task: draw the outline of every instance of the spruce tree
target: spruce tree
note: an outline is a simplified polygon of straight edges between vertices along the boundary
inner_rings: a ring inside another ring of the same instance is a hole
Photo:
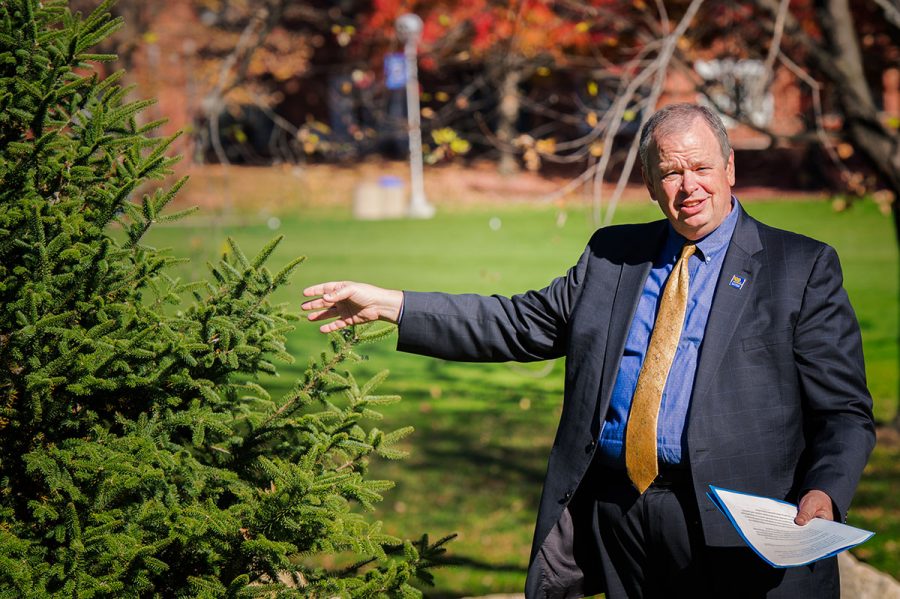
[[[355,344],[384,335],[384,330],[355,330],[331,337],[331,348],[313,361],[286,396],[272,397],[258,377],[293,359],[285,350],[285,336],[300,315],[268,299],[301,262],[298,258],[274,274],[265,266],[279,238],[248,258],[236,244],[211,269],[210,280],[185,284],[171,274],[176,257],[143,241],[152,226],[184,215],[163,210],[186,181],[164,186],[175,159],[166,153],[174,138],[155,137],[160,122],[140,123],[140,114],[150,101],[131,101],[120,72],[104,78],[95,71],[96,63],[115,59],[90,50],[119,26],[107,1],[89,15],[73,14],[62,1],[2,0],[0,4],[0,597],[334,597],[419,596],[410,583],[415,576],[427,581],[446,541],[401,541],[387,535],[365,513],[392,484],[366,477],[369,456],[402,457],[393,445],[411,429],[384,432],[373,426],[379,407],[398,398],[375,394],[384,373],[362,384],[343,369],[358,358]]]

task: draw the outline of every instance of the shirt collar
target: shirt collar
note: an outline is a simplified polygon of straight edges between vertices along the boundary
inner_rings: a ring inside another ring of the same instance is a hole
[[[699,253],[698,257],[703,261],[708,262],[715,258],[718,254],[726,249],[730,241],[736,225],[739,213],[743,210],[736,198],[732,196],[732,209],[723,221],[715,230],[696,242]],[[664,245],[661,257],[664,261],[676,261],[686,240],[684,237],[677,233],[670,223],[668,223],[668,236]]]

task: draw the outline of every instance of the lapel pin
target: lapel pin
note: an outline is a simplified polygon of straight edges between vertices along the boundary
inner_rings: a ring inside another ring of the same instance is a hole
[[[733,275],[729,283],[730,286],[740,290],[743,286],[746,281],[746,278],[735,275]]]

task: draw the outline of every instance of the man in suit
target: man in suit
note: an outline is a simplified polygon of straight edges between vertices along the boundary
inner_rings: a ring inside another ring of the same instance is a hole
[[[835,558],[791,569],[773,569],[751,552],[706,496],[710,484],[798,503],[797,525],[817,517],[843,520],[874,441],[871,399],[867,391],[858,324],[843,287],[840,265],[834,249],[808,238],[769,227],[749,217],[730,192],[735,180],[734,155],[720,119],[705,107],[678,103],[659,110],[641,132],[642,175],[651,196],[667,218],[658,222],[608,227],[596,232],[576,265],[545,288],[510,297],[404,292],[349,282],[324,283],[305,289],[310,321],[333,320],[320,327],[323,332],[377,319],[400,323],[398,349],[453,360],[480,361],[524,361],[566,357],[564,405],[545,480],[526,585],[527,597],[578,597],[606,591],[608,598],[673,596],[752,597],[837,597],[840,591]]]

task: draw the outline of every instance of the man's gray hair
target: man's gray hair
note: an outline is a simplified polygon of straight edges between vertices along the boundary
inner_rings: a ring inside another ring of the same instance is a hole
[[[652,115],[643,128],[641,132],[639,152],[642,167],[645,173],[649,173],[649,149],[652,142],[664,136],[685,131],[699,118],[703,120],[718,140],[723,159],[726,163],[731,151],[731,147],[725,127],[718,115],[707,107],[688,103],[679,103],[665,106]]]

